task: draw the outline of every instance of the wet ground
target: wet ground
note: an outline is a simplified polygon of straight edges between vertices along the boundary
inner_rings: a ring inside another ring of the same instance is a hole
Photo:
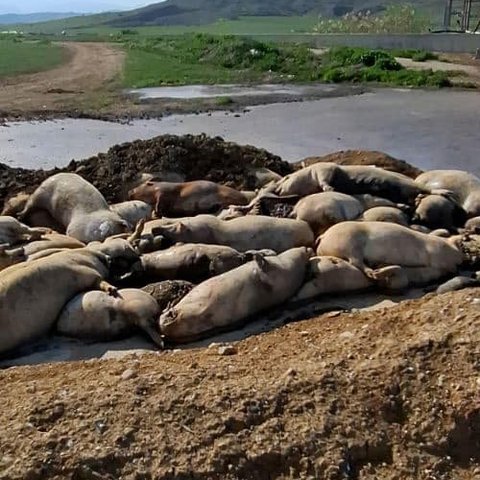
[[[252,86],[238,85],[191,85],[171,87],[163,87],[136,89],[130,89],[127,93],[138,95],[142,99],[156,99],[160,98],[181,99],[207,98],[230,97],[256,96],[273,95],[290,95],[294,96],[305,95],[316,93],[320,90],[326,93],[334,91],[338,88],[333,85],[291,85],[265,84]]]
[[[82,159],[106,150],[112,145],[141,138],[145,139],[162,134],[206,133],[244,144],[250,144],[267,149],[291,162],[311,155],[319,155],[343,149],[370,149],[381,150],[423,168],[463,168],[480,175],[480,163],[478,159],[478,132],[480,105],[480,96],[477,92],[457,91],[431,91],[388,89],[380,89],[371,93],[305,102],[268,105],[253,107],[246,113],[216,112],[209,114],[172,115],[159,120],[138,120],[126,125],[92,120],[68,119],[51,122],[24,122],[12,123],[7,127],[0,127],[0,162],[30,168],[43,168],[66,165],[71,159]]]

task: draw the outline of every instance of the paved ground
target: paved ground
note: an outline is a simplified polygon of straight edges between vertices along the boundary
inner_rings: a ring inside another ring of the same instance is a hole
[[[96,94],[104,87],[105,83],[113,79],[122,69],[125,54],[120,50],[106,43],[84,43],[66,42],[61,45],[67,50],[69,59],[66,63],[54,69],[44,72],[13,77],[0,81],[0,109],[4,112],[11,114],[15,112],[21,113],[27,112],[61,110],[74,99],[78,102],[83,100],[89,95]]]
[[[268,105],[252,108],[250,112],[237,116],[220,112],[198,115],[174,115],[159,121],[136,121],[131,126],[88,120],[69,120],[54,122],[13,124],[10,128],[0,127],[0,162],[32,168],[59,166],[67,164],[72,158],[81,159],[106,150],[112,145],[166,133],[179,134],[204,132],[241,143],[263,147],[291,161],[344,149],[369,149],[380,150],[424,168],[462,168],[480,174],[479,149],[479,135],[480,97],[476,92],[454,91],[431,91],[388,89],[380,89],[374,93],[336,98],[328,98],[310,102]]]

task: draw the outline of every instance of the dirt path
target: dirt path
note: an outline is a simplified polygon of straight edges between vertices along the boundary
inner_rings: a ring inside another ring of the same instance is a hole
[[[431,60],[423,62],[419,62],[406,58],[397,58],[398,62],[405,67],[416,70],[425,70],[430,69],[434,71],[454,71],[461,72],[466,76],[475,78],[480,81],[480,62],[477,61],[477,64],[467,63],[455,63],[448,61]]]
[[[121,50],[107,43],[82,43],[66,42],[61,44],[65,49],[68,56],[68,61],[59,67],[45,72],[13,77],[0,81],[0,103],[2,111],[10,114],[37,111],[54,111],[65,110],[66,106],[73,108],[77,105],[94,102],[108,90],[109,85],[122,70],[124,54]]]

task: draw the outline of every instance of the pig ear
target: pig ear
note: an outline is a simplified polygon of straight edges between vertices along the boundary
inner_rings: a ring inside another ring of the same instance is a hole
[[[179,222],[177,225],[177,232],[181,234],[186,232],[189,231],[189,227],[184,224],[183,222]]]
[[[0,252],[12,258],[21,257],[25,258],[25,251],[24,247],[17,247],[19,248],[14,248],[9,250],[1,251]]]
[[[262,254],[256,253],[258,254],[254,254],[253,259],[256,263],[259,268],[262,272],[267,273],[269,269],[270,265],[268,261],[266,259]]]

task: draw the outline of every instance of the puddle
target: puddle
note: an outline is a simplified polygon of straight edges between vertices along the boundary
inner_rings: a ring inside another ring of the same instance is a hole
[[[273,95],[290,95],[295,96],[304,95],[315,92],[331,92],[338,88],[332,85],[293,85],[265,84],[252,86],[238,85],[194,85],[163,87],[134,89],[128,90],[127,93],[137,95],[142,99],[156,99],[160,98],[179,99],[211,98],[222,97],[256,96]]]
[[[45,122],[16,122],[0,128],[0,162],[12,166],[28,168],[48,168],[65,166],[73,159],[80,160],[108,150],[113,145],[165,134],[206,134],[242,144],[249,144],[266,149],[288,161],[295,161],[310,156],[322,155],[335,151],[350,149],[381,150],[424,169],[447,168],[465,169],[480,176],[478,129],[480,96],[477,92],[380,89],[369,94],[251,107],[247,113],[237,114],[219,111],[208,114],[172,115],[159,120],[139,120],[127,125],[84,119],[69,119]]]

